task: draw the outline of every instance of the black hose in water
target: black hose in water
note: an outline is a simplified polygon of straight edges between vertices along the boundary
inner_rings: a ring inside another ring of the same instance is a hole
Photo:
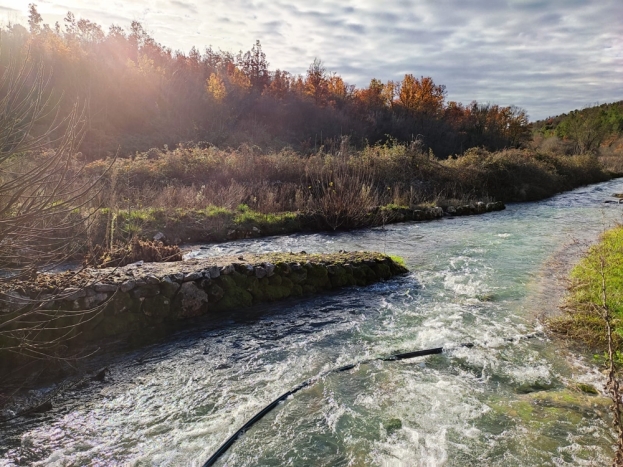
[[[388,361],[395,361],[412,358],[443,353],[443,347],[434,348],[397,354],[359,362],[347,365],[330,370],[316,377],[307,380],[282,395],[265,407],[246,423],[221,445],[219,449],[203,464],[203,467],[210,467],[231,447],[239,437],[279,404],[290,396],[310,385],[327,374],[347,371],[360,364],[368,363],[375,360]],[[459,345],[462,347],[472,348],[475,344],[469,343]]]

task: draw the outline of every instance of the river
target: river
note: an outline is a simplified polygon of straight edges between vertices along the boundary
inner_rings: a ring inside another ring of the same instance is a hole
[[[444,354],[395,362],[379,361],[359,365],[349,371],[325,376],[269,413],[231,447],[216,465],[241,466],[606,466],[612,454],[612,431],[606,409],[589,398],[564,389],[576,382],[603,385],[602,375],[583,357],[575,355],[543,335],[541,317],[556,311],[570,262],[603,230],[621,219],[623,206],[602,203],[612,192],[623,191],[622,179],[571,191],[541,202],[509,205],[506,211],[423,223],[409,223],[347,233],[298,235],[226,243],[192,253],[206,255],[275,251],[331,252],[341,250],[375,250],[404,257],[411,274],[363,289],[347,289],[336,294],[266,307],[222,321],[211,321],[180,333],[165,342],[115,356],[106,381],[66,392],[54,402],[53,410],[0,426],[0,465],[116,465],[157,466],[201,465],[234,431],[270,401],[301,382],[337,366],[397,352],[445,346]],[[464,341],[476,344],[473,348],[459,347]]]

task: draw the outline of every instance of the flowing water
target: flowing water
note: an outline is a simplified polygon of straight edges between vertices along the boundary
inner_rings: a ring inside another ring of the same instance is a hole
[[[409,223],[351,233],[302,235],[234,242],[193,253],[205,255],[282,250],[317,252],[370,249],[403,256],[411,271],[410,275],[363,289],[347,289],[336,294],[266,307],[219,323],[211,322],[181,333],[166,342],[115,358],[106,382],[68,391],[55,401],[53,410],[0,426],[0,465],[201,465],[225,439],[268,403],[300,382],[337,366],[395,352],[445,346],[444,354],[395,362],[379,361],[358,365],[348,372],[329,374],[277,407],[237,441],[216,465],[236,466],[476,466],[607,465],[612,454],[612,433],[607,410],[598,397],[583,396],[564,389],[576,381],[602,385],[600,372],[542,335],[539,318],[556,310],[563,288],[557,277],[565,274],[569,263],[600,231],[621,219],[623,206],[602,204],[613,191],[623,191],[623,181],[614,181],[566,193],[542,202],[512,205],[502,212],[423,223]],[[477,344],[471,349],[458,346],[466,341]]]

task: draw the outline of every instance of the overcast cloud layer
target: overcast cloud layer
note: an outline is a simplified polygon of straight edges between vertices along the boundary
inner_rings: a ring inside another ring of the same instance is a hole
[[[203,1],[181,0],[39,0],[36,4],[46,23],[61,22],[67,11],[101,24],[105,30],[113,23],[127,28],[132,20],[139,20],[157,41],[172,48],[187,51],[195,44],[201,51],[206,46],[234,52],[250,49],[256,39],[261,41],[272,69],[278,68],[302,74],[315,57],[322,59],[328,70],[337,72],[350,83],[365,87],[371,78],[400,80],[405,73],[432,77],[437,84],[446,84],[449,99],[467,103],[473,100],[519,106],[527,110],[532,120],[599,103],[623,100],[623,0],[388,0],[381,2],[374,0],[207,0]],[[28,0],[0,0],[0,13],[6,21],[25,23]]]

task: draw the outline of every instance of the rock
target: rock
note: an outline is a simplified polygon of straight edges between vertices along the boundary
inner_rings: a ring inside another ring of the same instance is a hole
[[[219,301],[224,296],[225,292],[222,288],[215,284],[212,284],[207,287],[206,291],[208,295],[209,299],[209,301],[214,303]]]
[[[156,285],[160,284],[160,279],[154,275],[152,274],[150,274],[143,277],[144,281],[149,285]]]
[[[75,300],[86,297],[87,293],[85,289],[83,288],[72,287],[64,289],[64,290],[62,294],[64,299],[67,300]]]
[[[131,293],[132,298],[143,298],[152,297],[160,294],[160,290],[159,286],[155,284],[147,285],[135,288]]]
[[[446,210],[447,214],[451,215],[456,214],[456,208],[453,206],[448,206]]]
[[[263,263],[264,268],[266,269],[266,273],[267,277],[271,277],[274,274],[275,266],[274,264],[267,262],[268,263]]]
[[[182,318],[186,318],[198,316],[204,314],[207,310],[208,294],[197,286],[194,282],[186,282],[182,284],[176,300],[179,302],[178,316]]]
[[[577,383],[572,386],[572,388],[587,394],[598,395],[600,394],[598,390],[592,385],[584,383]]]
[[[476,205],[476,211],[479,213],[485,213],[486,211],[486,204],[483,202],[477,202]]]
[[[184,275],[183,282],[189,282],[198,280],[202,278],[204,273],[195,271]]]
[[[158,242],[162,242],[165,243],[166,241],[166,235],[161,232],[157,232],[153,237],[153,240]]]
[[[180,288],[179,283],[172,281],[169,277],[165,277],[161,283],[160,287],[162,295],[167,296],[165,297],[171,298],[175,295]]]
[[[51,401],[47,401],[33,408],[30,412],[35,413],[43,413],[52,410],[53,408]]]
[[[101,283],[97,282],[99,283],[94,284],[93,289],[94,287],[95,292],[102,293],[107,293],[116,292],[118,288],[118,286],[114,284],[107,284]]]
[[[184,280],[185,275],[182,273],[176,273],[170,276],[169,276],[171,280],[176,281],[174,282],[182,283]]]
[[[289,263],[281,262],[276,265],[276,269],[278,269],[280,273],[287,275],[290,274],[291,271]]]
[[[233,263],[228,265],[222,268],[221,269],[220,273],[224,275],[228,275],[233,273],[235,270]]]
[[[104,381],[106,374],[107,370],[108,372],[108,367],[106,367],[100,370],[94,375],[91,378],[92,381]]]
[[[383,426],[389,435],[402,428],[402,423],[401,419],[393,418],[383,423]]]
[[[106,293],[96,293],[96,294],[89,296],[84,299],[84,304],[87,309],[101,304],[105,302],[109,299],[109,295]]]
[[[213,279],[220,277],[221,272],[219,267],[217,266],[212,266],[206,270],[206,277]]]
[[[623,199],[623,193],[613,193],[612,196],[613,197],[621,199]]]
[[[504,210],[505,206],[503,202],[499,201],[496,202],[486,203],[486,211],[488,212]]]
[[[127,280],[123,282],[119,288],[122,292],[126,293],[130,291],[135,288],[136,284],[136,281],[132,280]]]
[[[265,267],[261,266],[257,266],[254,268],[255,276],[259,279],[260,279],[267,276],[267,271]]]
[[[252,232],[259,235],[261,232],[259,228],[254,226],[252,229]]]

